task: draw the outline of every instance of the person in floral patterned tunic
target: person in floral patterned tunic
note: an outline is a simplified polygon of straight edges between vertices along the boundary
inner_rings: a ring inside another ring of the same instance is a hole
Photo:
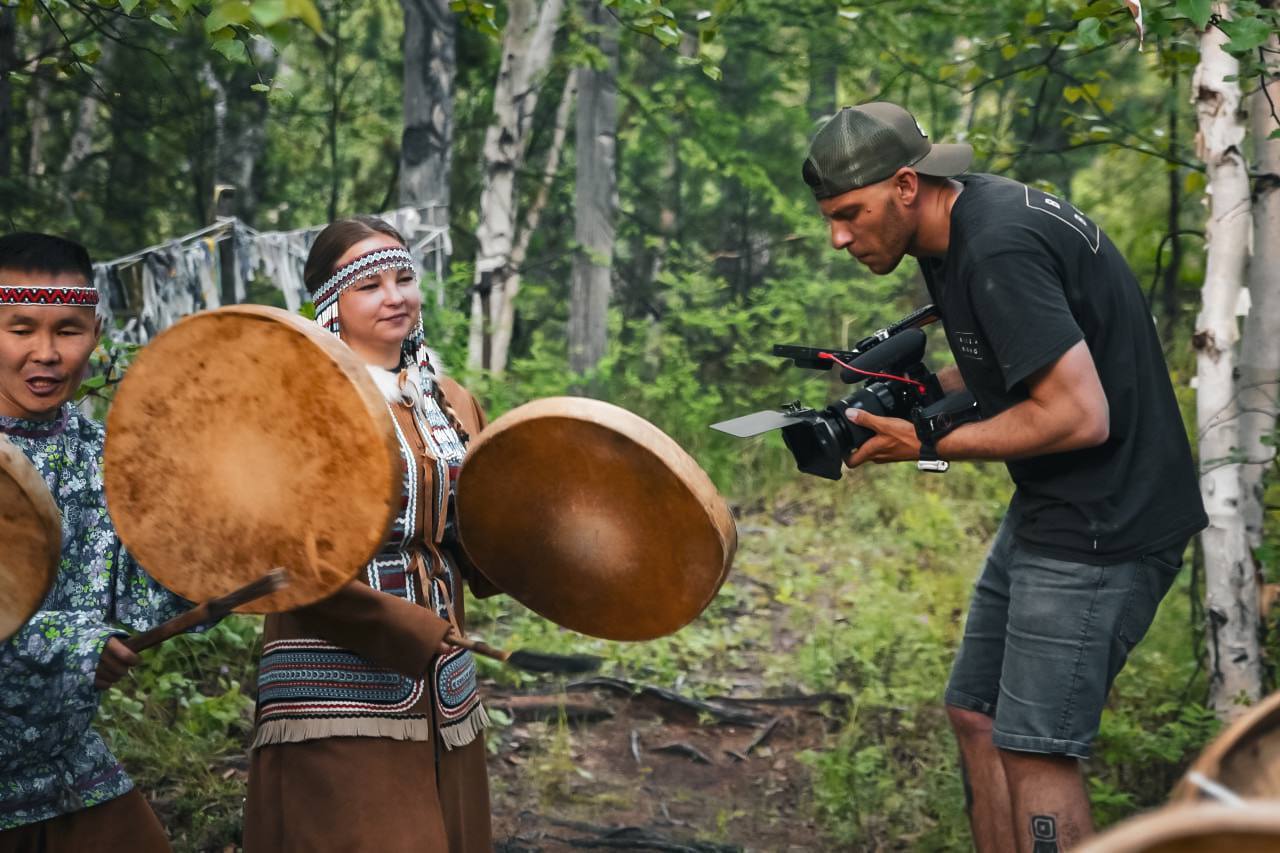
[[[103,428],[70,404],[101,332],[89,255],[79,244],[57,237],[29,233],[0,236],[0,438],[16,445],[41,473],[63,515],[61,562],[51,590],[32,619],[0,648],[0,852],[168,851],[170,846],[161,824],[92,725],[102,691],[122,677],[139,659],[119,640],[131,630],[145,630],[191,606],[154,582],[123,549],[107,511],[102,480]]]

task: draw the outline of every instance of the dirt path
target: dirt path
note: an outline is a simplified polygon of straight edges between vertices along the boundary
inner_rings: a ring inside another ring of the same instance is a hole
[[[828,703],[726,700],[702,703],[652,688],[633,695],[636,686],[602,678],[550,695],[518,695],[491,686],[486,692],[489,706],[513,718],[513,725],[498,730],[490,763],[496,848],[507,853],[591,849],[690,851],[805,851],[825,849],[808,808],[810,776],[797,754],[820,745],[829,725]]]

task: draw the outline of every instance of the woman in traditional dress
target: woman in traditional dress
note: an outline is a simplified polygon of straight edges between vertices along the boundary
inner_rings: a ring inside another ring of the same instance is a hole
[[[267,618],[259,676],[256,723],[245,815],[244,846],[248,853],[351,851],[447,851],[451,853],[492,850],[483,730],[489,722],[477,693],[472,653],[448,644],[447,634],[463,631],[463,580],[480,596],[497,592],[464,559],[452,536],[449,496],[469,438],[484,426],[484,414],[472,396],[431,364],[421,321],[421,298],[413,261],[400,234],[380,219],[361,217],[333,222],[315,239],[303,276],[315,304],[319,323],[338,336],[361,358],[388,400],[404,463],[403,507],[382,550],[357,579],[323,602]]]

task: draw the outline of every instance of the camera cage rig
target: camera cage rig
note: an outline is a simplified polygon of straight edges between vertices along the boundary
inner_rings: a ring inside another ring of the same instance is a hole
[[[791,359],[798,368],[829,371],[833,366],[841,367],[841,379],[848,384],[866,382],[862,388],[820,410],[804,406],[798,399],[777,409],[760,411],[711,425],[713,429],[742,439],[780,428],[784,442],[793,455],[800,471],[835,480],[841,479],[843,457],[875,434],[870,429],[847,422],[845,408],[863,408],[873,413],[909,419],[919,412],[929,415],[951,405],[935,377],[922,363],[927,338],[922,328],[941,319],[936,307],[930,304],[858,341],[851,349],[841,350],[789,345],[773,345],[773,355]],[[965,408],[976,409],[968,392]]]

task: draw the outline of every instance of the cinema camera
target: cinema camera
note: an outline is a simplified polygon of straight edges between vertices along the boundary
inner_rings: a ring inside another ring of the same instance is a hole
[[[800,471],[839,481],[844,459],[876,433],[850,422],[845,413],[848,408],[862,409],[873,414],[913,421],[918,435],[929,446],[958,425],[980,419],[977,404],[969,391],[945,396],[936,377],[922,363],[927,338],[922,328],[940,318],[934,305],[928,305],[859,342],[850,351],[774,344],[773,355],[792,359],[796,367],[825,371],[839,365],[845,383],[866,382],[862,388],[820,410],[805,407],[797,400],[777,410],[762,411],[714,424],[711,428],[743,439],[778,428]],[[921,471],[945,472],[949,463],[936,457],[918,462]]]

